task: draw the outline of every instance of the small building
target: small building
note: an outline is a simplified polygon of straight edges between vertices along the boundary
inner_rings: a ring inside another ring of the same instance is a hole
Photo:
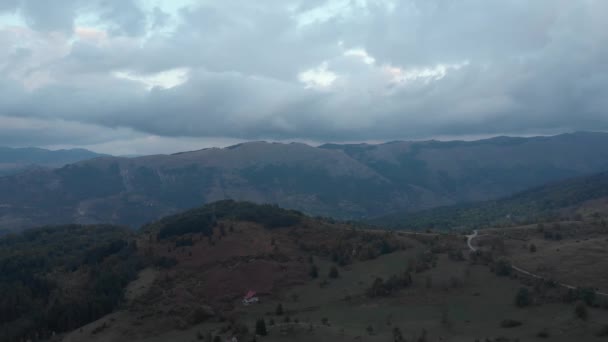
[[[246,305],[254,304],[259,302],[259,298],[257,296],[256,292],[252,290],[249,290],[244,297],[242,301],[243,305],[248,306]]]

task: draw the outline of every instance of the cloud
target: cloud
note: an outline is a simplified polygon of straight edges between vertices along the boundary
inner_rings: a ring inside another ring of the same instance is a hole
[[[148,137],[158,137],[151,144],[166,144],[166,138],[181,142],[259,139],[334,141],[409,139],[422,137],[511,133],[522,134],[579,130],[608,130],[608,27],[602,14],[608,12],[608,3],[600,0],[571,1],[557,0],[487,2],[482,0],[446,1],[331,0],[307,1],[302,0],[181,2],[180,7],[171,1],[94,1],[64,0],[44,2],[22,0],[2,3],[0,10],[22,17],[26,25],[0,25],[0,65],[0,91],[0,118],[47,124],[47,129],[58,133],[32,137],[22,128],[22,143],[57,144],[69,145],[78,142],[108,146],[132,143]],[[105,133],[94,142],[83,140],[93,127]],[[59,141],[63,122],[76,132]],[[14,135],[3,143],[19,144],[18,137]]]

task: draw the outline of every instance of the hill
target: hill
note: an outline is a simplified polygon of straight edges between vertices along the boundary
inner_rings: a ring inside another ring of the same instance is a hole
[[[79,223],[84,224],[107,223],[136,226],[182,210],[223,199],[245,200],[258,203],[272,203],[309,214],[347,219],[364,219],[399,211],[410,212],[440,206],[499,198],[544,183],[608,170],[608,150],[589,146],[608,146],[608,133],[575,133],[549,137],[519,138],[502,137],[470,142],[459,141],[447,142],[432,141],[345,145],[330,144],[317,147],[296,143],[287,144],[256,142],[242,144],[221,149],[215,148],[169,155],[158,155],[133,158],[105,157],[79,162],[54,170],[33,170],[16,175],[0,178],[0,228],[6,230],[49,224]]]
[[[482,202],[436,208],[413,213],[400,213],[392,214],[371,220],[377,224],[395,228],[408,229],[422,229],[433,228],[437,229],[458,228],[481,228],[490,226],[513,225],[555,220],[570,219],[580,220],[584,216],[592,216],[601,217],[608,213],[606,204],[608,199],[608,173],[600,173],[595,175],[570,179],[556,182],[524,191],[502,199]]]
[[[18,235],[11,235],[0,238],[0,288],[2,295],[0,302],[0,340],[5,341],[17,341],[47,338],[58,332],[74,329],[113,311],[121,301],[124,286],[134,279],[143,264],[136,254],[136,246],[131,232],[124,228],[109,226],[89,226],[68,225],[33,229]]]
[[[0,288],[3,294],[0,304],[0,340],[5,341],[20,341],[26,338],[42,339],[77,328],[112,312],[131,297],[143,293],[138,286],[126,287],[145,267],[155,283],[139,284],[147,288],[137,302],[131,302],[131,310],[138,315],[148,315],[157,328],[174,329],[202,321],[208,316],[216,316],[215,312],[230,312],[234,307],[234,300],[250,287],[266,294],[272,293],[277,287],[300,283],[308,279],[311,265],[307,261],[310,254],[331,258],[344,265],[360,260],[372,259],[402,247],[398,240],[375,233],[355,232],[354,227],[315,220],[296,212],[272,206],[230,201],[222,201],[171,216],[145,226],[136,234],[123,227],[70,225],[38,228],[0,238]],[[155,276],[164,271],[164,278]],[[167,297],[167,288],[174,294]],[[360,250],[353,254],[355,246]]]
[[[546,227],[545,233],[560,234],[561,240],[548,239],[538,230],[525,227],[509,231],[509,235],[485,233],[474,242],[481,252],[471,254],[462,235],[447,233],[419,233],[372,230],[305,215],[273,206],[231,201],[220,201],[170,216],[149,224],[136,233],[113,226],[67,226],[38,228],[0,239],[0,289],[4,290],[0,302],[0,340],[9,342],[29,339],[54,342],[213,341],[229,340],[306,341],[364,340],[369,341],[518,341],[547,336],[553,341],[600,341],[605,337],[608,301],[590,288],[568,289],[522,274],[504,276],[505,257],[512,258],[521,267],[577,285],[606,287],[606,279],[589,264],[582,275],[576,263],[604,253],[606,229],[590,223]],[[242,297],[251,293],[259,300],[256,304],[244,305]],[[587,303],[584,320],[577,314],[581,299]],[[522,248],[522,243],[539,245],[535,253]],[[537,258],[541,255],[554,263],[558,268],[549,267]],[[561,257],[574,258],[571,262],[560,261]],[[527,268],[539,264],[538,270]]]
[[[38,148],[18,148],[0,147],[0,176],[11,175],[31,169],[40,168],[57,168],[71,163],[103,156],[89,150],[81,149],[57,150],[50,150]]]

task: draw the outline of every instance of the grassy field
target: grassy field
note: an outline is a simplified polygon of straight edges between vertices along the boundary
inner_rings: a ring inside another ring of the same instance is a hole
[[[410,248],[339,268],[339,276],[333,280],[327,275],[334,264],[330,259],[315,256],[313,261],[319,268],[319,277],[295,286],[275,289],[271,294],[263,296],[259,305],[243,306],[235,300],[235,308],[226,321],[211,320],[201,324],[151,335],[146,333],[147,326],[133,327],[127,310],[112,315],[89,325],[65,338],[68,342],[85,341],[204,341],[208,333],[221,336],[223,342],[232,335],[228,329],[230,319],[247,328],[250,336],[244,341],[250,341],[256,320],[264,318],[269,335],[262,337],[258,336],[256,341],[395,341],[395,329],[399,331],[406,341],[530,341],[543,340],[558,341],[602,341],[606,339],[596,335],[608,321],[608,310],[589,308],[587,320],[575,318],[574,305],[556,302],[519,308],[515,304],[516,293],[523,285],[522,280],[511,277],[498,277],[487,265],[473,264],[466,260],[455,261],[442,251],[434,253],[434,267],[413,275],[413,285],[385,297],[367,297],[366,291],[377,277],[387,279],[391,276],[405,272],[412,263],[430,249],[428,244],[414,242]],[[583,276],[569,267],[579,267],[589,258],[597,258],[606,241],[601,232],[591,232],[578,243],[575,236],[581,236],[577,227],[565,225],[561,229],[564,236],[560,241],[545,240],[535,226],[523,227],[506,232],[489,230],[482,233],[498,235],[505,239],[505,254],[529,268],[536,269],[534,264],[553,263],[555,274],[563,278]],[[443,235],[436,238],[435,245],[447,243],[459,246],[464,253],[468,250],[461,236]],[[566,255],[581,254],[569,264],[548,252],[557,248]],[[590,283],[601,285],[603,276],[595,272],[595,283],[589,278]],[[520,325],[513,327],[503,327],[505,320],[515,321]],[[529,243],[537,244],[537,253],[529,253]],[[284,313],[277,316],[276,309],[281,303]]]
[[[504,237],[505,249],[504,254],[514,265],[544,277],[575,286],[596,288],[608,293],[608,279],[605,275],[605,270],[608,270],[608,230],[600,226],[583,222],[561,222],[541,225],[532,225],[519,227],[484,230],[480,233]],[[534,252],[530,251],[533,245]]]

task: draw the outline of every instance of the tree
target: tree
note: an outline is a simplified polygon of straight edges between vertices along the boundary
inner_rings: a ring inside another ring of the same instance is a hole
[[[311,278],[315,279],[318,278],[318,267],[316,265],[312,264],[310,268],[309,274]]]
[[[387,294],[387,293],[384,282],[382,278],[376,278],[372,285],[367,291],[367,295],[370,297],[374,297],[383,296]]]
[[[431,275],[427,275],[426,279],[425,280],[425,287],[428,289],[432,288],[432,277]]]
[[[329,272],[329,278],[336,279],[334,278],[338,278],[339,274],[338,270],[336,266],[332,266]]]
[[[544,231],[544,227],[545,228],[543,223],[538,223],[537,226],[537,231],[541,233],[545,232]]]
[[[266,336],[267,334],[266,324],[264,319],[262,318],[263,319],[258,319],[256,322],[256,326],[255,330],[256,334],[262,336]]]
[[[275,314],[279,316],[282,315],[283,315],[284,312],[283,307],[281,303],[279,303],[276,308],[275,310]]]
[[[508,276],[511,274],[512,268],[510,262],[505,259],[502,259],[498,260],[495,266],[495,271],[498,276]]]
[[[576,298],[581,300],[586,304],[591,306],[595,302],[596,294],[595,290],[592,288],[577,288],[575,291]]]
[[[530,305],[531,303],[530,293],[528,289],[523,287],[518,290],[515,301],[515,304],[519,307],[524,307]]]
[[[393,341],[396,342],[403,342],[404,340],[403,335],[401,331],[398,327],[395,327],[393,330]]]
[[[586,306],[584,302],[578,302],[575,307],[575,316],[580,319],[585,320],[588,318],[588,311]]]

